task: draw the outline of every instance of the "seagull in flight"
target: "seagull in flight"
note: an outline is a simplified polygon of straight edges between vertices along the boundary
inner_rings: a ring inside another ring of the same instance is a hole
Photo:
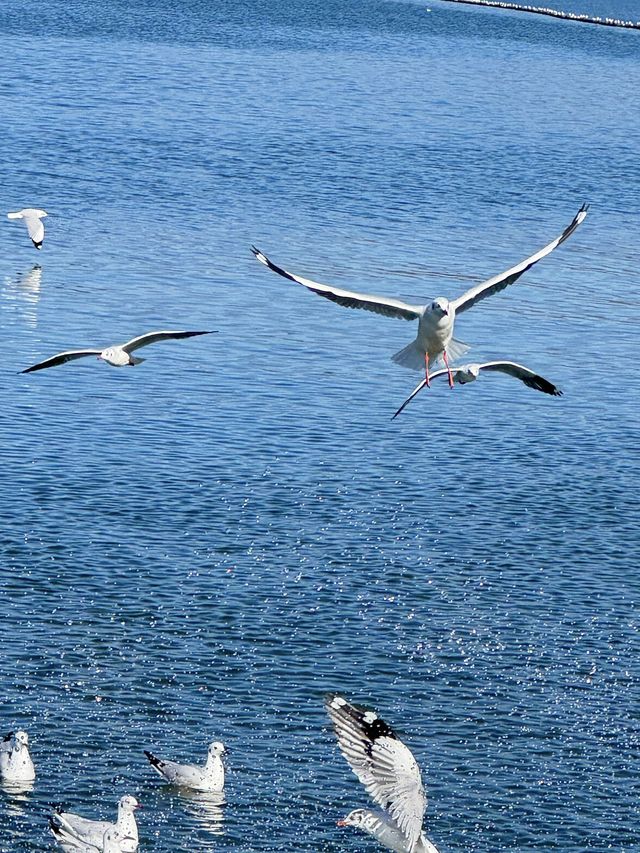
[[[493,361],[481,364],[473,363],[451,368],[454,382],[461,385],[467,384],[476,380],[482,371],[503,373],[519,380],[529,387],[547,394],[555,396],[562,396],[563,392],[556,386],[548,380],[526,367],[511,361]],[[419,392],[427,385],[426,380],[422,380],[391,418],[396,418]],[[446,370],[439,370],[432,374],[431,379],[448,374]]]
[[[41,250],[45,233],[44,226],[41,219],[48,215],[46,211],[39,209],[27,208],[16,212],[10,212],[6,215],[10,219],[23,219],[27,228],[29,235],[36,249]]]
[[[424,369],[427,387],[430,383],[429,369],[441,359],[447,368],[450,387],[454,384],[453,375],[449,368],[449,360],[457,360],[469,349],[467,345],[453,338],[455,317],[491,295],[497,293],[517,281],[519,277],[568,238],[586,218],[588,205],[584,204],[562,234],[537,252],[509,269],[473,287],[457,298],[450,300],[444,297],[438,297],[429,303],[420,305],[406,303],[396,299],[348,291],[313,281],[294,274],[278,266],[253,245],[252,250],[256,258],[274,272],[305,287],[315,293],[348,308],[359,308],[386,316],[407,320],[419,320],[416,339],[392,357],[394,362],[406,368],[417,370]]]
[[[96,356],[110,365],[115,367],[134,366],[146,360],[132,355],[133,352],[141,348],[160,341],[179,339],[214,333],[210,331],[174,331],[166,330],[149,332],[120,345],[116,345],[103,349],[90,349],[66,351],[57,354],[20,372],[27,373],[52,367],[77,359],[90,356]]]
[[[392,729],[376,713],[353,705],[339,695],[331,694],[325,698],[325,707],[333,724],[341,751],[353,771],[381,810],[357,809],[338,822],[338,826],[355,826],[373,836],[383,846],[395,853],[438,853],[437,849],[422,832],[423,819],[427,801],[419,768],[410,750],[399,739]]]
[[[225,746],[220,742],[216,741],[209,745],[206,764],[202,767],[190,764],[179,764],[172,761],[159,759],[152,753],[146,750],[144,751],[147,758],[158,774],[171,784],[202,792],[221,793],[224,787],[225,772],[222,757],[226,751]]]

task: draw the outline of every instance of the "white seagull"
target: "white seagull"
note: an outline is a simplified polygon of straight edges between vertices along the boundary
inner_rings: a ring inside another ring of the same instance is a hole
[[[27,228],[29,235],[36,249],[40,250],[44,239],[45,232],[44,225],[41,220],[48,215],[46,211],[39,209],[28,208],[15,212],[9,212],[7,215],[8,219],[23,219]]]
[[[5,782],[13,783],[30,782],[35,779],[35,770],[33,762],[30,756],[28,747],[29,741],[28,734],[22,730],[8,733],[0,743],[0,778]]]
[[[225,771],[222,757],[226,751],[224,744],[217,741],[211,743],[208,749],[207,760],[204,767],[190,764],[181,764],[171,761],[159,759],[152,753],[146,750],[144,752],[152,767],[166,780],[172,784],[202,792],[208,792],[217,793],[222,792],[224,787]]]
[[[67,849],[90,850],[92,846],[102,851],[107,831],[114,830],[121,836],[119,841],[121,853],[133,853],[137,850],[139,835],[134,813],[140,806],[136,798],[130,795],[126,795],[119,800],[118,807],[118,814],[116,823],[86,819],[73,813],[63,812],[56,812],[50,817],[49,824],[54,837]]]
[[[474,381],[478,378],[481,371],[496,372],[503,373],[518,379],[530,388],[555,396],[562,396],[563,392],[556,386],[548,380],[522,365],[509,361],[494,361],[481,364],[473,363],[451,368],[454,382],[461,385],[467,384]],[[392,417],[392,419],[398,416],[409,403],[427,384],[426,379],[421,381]],[[447,374],[446,370],[439,370],[431,375],[431,380]]]
[[[146,333],[123,344],[109,347],[105,349],[90,349],[66,351],[57,354],[20,372],[27,373],[52,367],[77,359],[90,356],[95,356],[114,367],[133,366],[142,363],[145,359],[131,355],[131,353],[141,348],[160,341],[185,338],[214,333],[210,331],[156,331]]]
[[[325,699],[325,706],[333,724],[341,751],[353,771],[381,810],[357,809],[338,822],[339,826],[355,826],[375,837],[380,844],[395,853],[438,853],[437,848],[427,839],[422,830],[423,818],[427,801],[419,768],[412,753],[398,738],[391,728],[374,711],[367,711],[350,703],[339,695],[331,694]]]
[[[440,297],[425,305],[409,304],[396,299],[353,292],[318,283],[289,272],[273,263],[269,258],[253,246],[252,251],[259,261],[280,275],[304,286],[313,292],[346,307],[363,309],[394,318],[419,321],[416,339],[393,356],[393,361],[402,366],[414,370],[424,369],[428,386],[430,380],[429,369],[441,358],[448,369],[449,361],[459,359],[470,347],[453,338],[455,317],[487,297],[502,290],[516,281],[525,272],[569,237],[584,220],[589,206],[584,204],[562,234],[536,253],[509,269],[475,286],[456,299],[450,300]],[[449,383],[453,388],[453,377],[449,372]]]

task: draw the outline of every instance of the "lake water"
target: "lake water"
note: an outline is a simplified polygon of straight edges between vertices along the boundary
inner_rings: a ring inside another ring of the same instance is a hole
[[[416,753],[429,794],[426,831],[443,853],[462,851],[639,851],[640,680],[638,406],[640,34],[438,2],[125,0],[4,0],[0,12],[3,211],[38,205],[50,212],[43,252],[35,253],[21,224],[4,220],[0,232],[1,476],[2,524],[0,726],[29,730],[38,777],[33,791],[17,796],[0,791],[0,852],[52,851],[46,819],[52,802],[87,815],[110,817],[124,792],[140,797],[141,851],[375,851],[374,841],[334,823],[368,798],[337,750],[321,702],[329,689],[376,708]],[[520,260],[559,234],[586,200],[592,209],[577,234],[510,288],[459,318],[456,335],[473,346],[472,359],[510,358],[531,366],[565,390],[554,399],[497,375],[453,391],[436,382],[393,423],[389,417],[419,379],[388,359],[414,335],[413,325],[338,307],[269,272],[250,255],[252,242],[291,270],[341,287],[415,300],[453,295]],[[220,334],[151,347],[141,368],[117,371],[89,359],[38,374],[17,371],[62,349],[113,344],[154,328],[218,329]],[[212,738],[229,746],[226,805],[222,810],[165,788],[141,752],[201,761]],[[571,0],[570,11],[640,18],[635,1]]]

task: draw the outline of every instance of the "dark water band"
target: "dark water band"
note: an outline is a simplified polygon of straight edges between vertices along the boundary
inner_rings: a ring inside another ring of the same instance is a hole
[[[624,21],[619,19],[595,17],[570,13],[543,7],[530,6],[496,0],[445,0],[445,2],[463,3],[465,4],[499,8],[526,12],[586,23],[615,27],[619,27],[631,29],[640,29],[640,22]]]

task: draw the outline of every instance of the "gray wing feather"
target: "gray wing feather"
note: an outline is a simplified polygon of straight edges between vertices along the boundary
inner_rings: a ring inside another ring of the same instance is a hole
[[[134,351],[145,346],[161,341],[185,338],[214,333],[210,331],[180,331],[164,330],[162,331],[150,332],[134,338],[122,345],[122,350],[129,354]]]
[[[481,370],[497,371],[504,373],[522,381],[525,385],[541,392],[556,396],[561,396],[563,392],[552,383],[528,368],[519,364],[507,361],[496,361],[479,365]]]
[[[60,365],[73,360],[94,355],[100,355],[102,350],[85,350],[69,351],[63,352],[23,370],[21,373],[28,373],[43,369]]]
[[[424,312],[424,306],[408,304],[396,299],[358,293],[349,291],[318,283],[289,272],[273,263],[269,258],[256,248],[252,246],[252,251],[258,260],[270,269],[283,277],[300,284],[315,293],[345,307],[364,309],[381,315],[408,320],[419,319]]]
[[[561,235],[536,253],[510,269],[487,280],[470,289],[457,299],[451,301],[457,313],[462,313],[483,299],[502,290],[516,281],[519,277],[536,263],[550,253],[573,233],[585,219],[588,209],[588,204],[583,205],[567,228],[563,231]]]
[[[29,236],[35,245],[38,246],[43,242],[45,231],[44,225],[42,221],[38,216],[31,214],[25,214],[23,218],[27,227]]]

